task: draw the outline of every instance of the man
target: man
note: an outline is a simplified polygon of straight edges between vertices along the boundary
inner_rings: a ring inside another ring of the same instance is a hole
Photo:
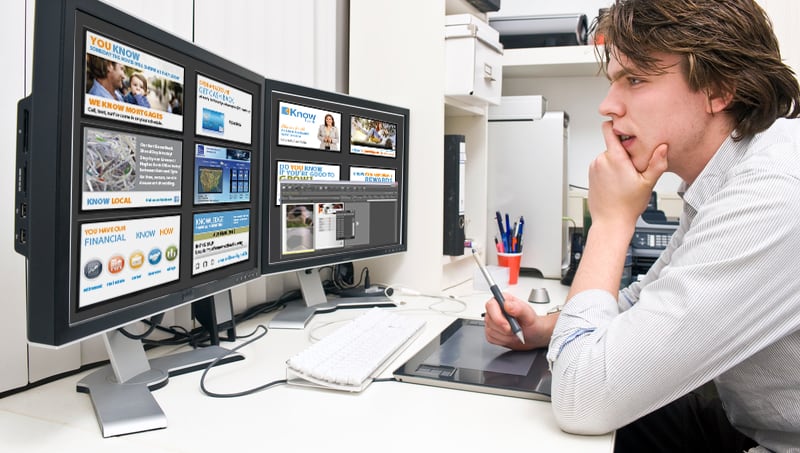
[[[121,91],[123,89],[125,78],[124,65],[88,53],[87,58],[87,71],[90,77],[93,81],[92,86],[88,89],[88,94],[116,100],[122,102],[124,101]]]
[[[509,295],[505,309],[520,322],[526,341],[524,345],[514,336],[494,299],[486,304],[486,333],[488,341],[517,349],[548,346],[553,375],[553,407],[558,422],[565,431],[592,435],[617,430],[617,451],[739,451],[756,446],[780,452],[800,448],[800,285],[796,265],[800,252],[800,152],[800,120],[795,119],[800,113],[800,89],[792,71],[781,62],[778,44],[764,11],[752,0],[618,0],[599,21],[597,31],[605,39],[605,70],[611,86],[598,110],[610,119],[601,126],[606,147],[589,168],[589,205],[592,221],[581,262],[561,313],[538,317],[529,305]],[[643,279],[618,292],[618,284],[637,217],[643,212],[655,183],[664,171],[674,172],[684,181],[679,191],[685,203],[680,224],[670,244]],[[692,391],[713,379],[720,399],[707,400]]]

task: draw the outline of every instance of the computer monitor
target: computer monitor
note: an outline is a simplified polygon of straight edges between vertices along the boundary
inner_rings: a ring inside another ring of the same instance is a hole
[[[288,306],[270,321],[270,328],[303,328],[314,313],[345,306],[383,305],[392,303],[381,291],[364,291],[359,295],[372,297],[330,298],[325,295],[318,267],[407,251],[408,132],[409,116],[408,109],[274,80],[265,80],[265,129],[267,153],[264,172],[269,183],[265,184],[264,208],[265,222],[262,259],[264,274],[296,271],[303,296],[303,304]]]
[[[27,330],[29,342],[59,347],[102,333],[113,366],[81,380],[77,388],[90,394],[105,437],[166,426],[164,417],[148,390],[166,383],[168,374],[191,370],[228,352],[219,347],[205,348],[148,362],[142,344],[120,335],[118,327],[212,295],[261,276],[261,205],[264,78],[96,0],[37,1],[35,12],[32,95],[19,102],[15,249],[27,258]]]

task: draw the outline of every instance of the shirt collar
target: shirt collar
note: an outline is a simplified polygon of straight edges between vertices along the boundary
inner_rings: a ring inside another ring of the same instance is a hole
[[[692,184],[688,186],[687,182],[682,182],[678,192],[684,201],[684,208],[692,219],[699,208],[711,197],[716,194],[726,179],[729,171],[732,167],[742,160],[746,153],[753,137],[749,137],[735,142],[733,136],[729,135]]]

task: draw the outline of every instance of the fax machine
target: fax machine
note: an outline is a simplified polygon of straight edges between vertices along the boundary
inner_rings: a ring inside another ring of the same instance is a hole
[[[678,223],[667,219],[663,211],[656,209],[655,192],[648,207],[642,214],[637,221],[631,242],[632,274],[634,279],[639,275],[647,272],[667,246],[673,233],[677,228]]]

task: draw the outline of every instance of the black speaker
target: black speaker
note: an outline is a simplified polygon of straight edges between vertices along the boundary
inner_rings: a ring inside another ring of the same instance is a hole
[[[445,135],[444,146],[444,184],[443,191],[444,197],[443,210],[443,255],[459,256],[464,254],[465,229],[465,221],[463,209],[464,199],[464,176],[466,155],[465,146],[465,135]]]

